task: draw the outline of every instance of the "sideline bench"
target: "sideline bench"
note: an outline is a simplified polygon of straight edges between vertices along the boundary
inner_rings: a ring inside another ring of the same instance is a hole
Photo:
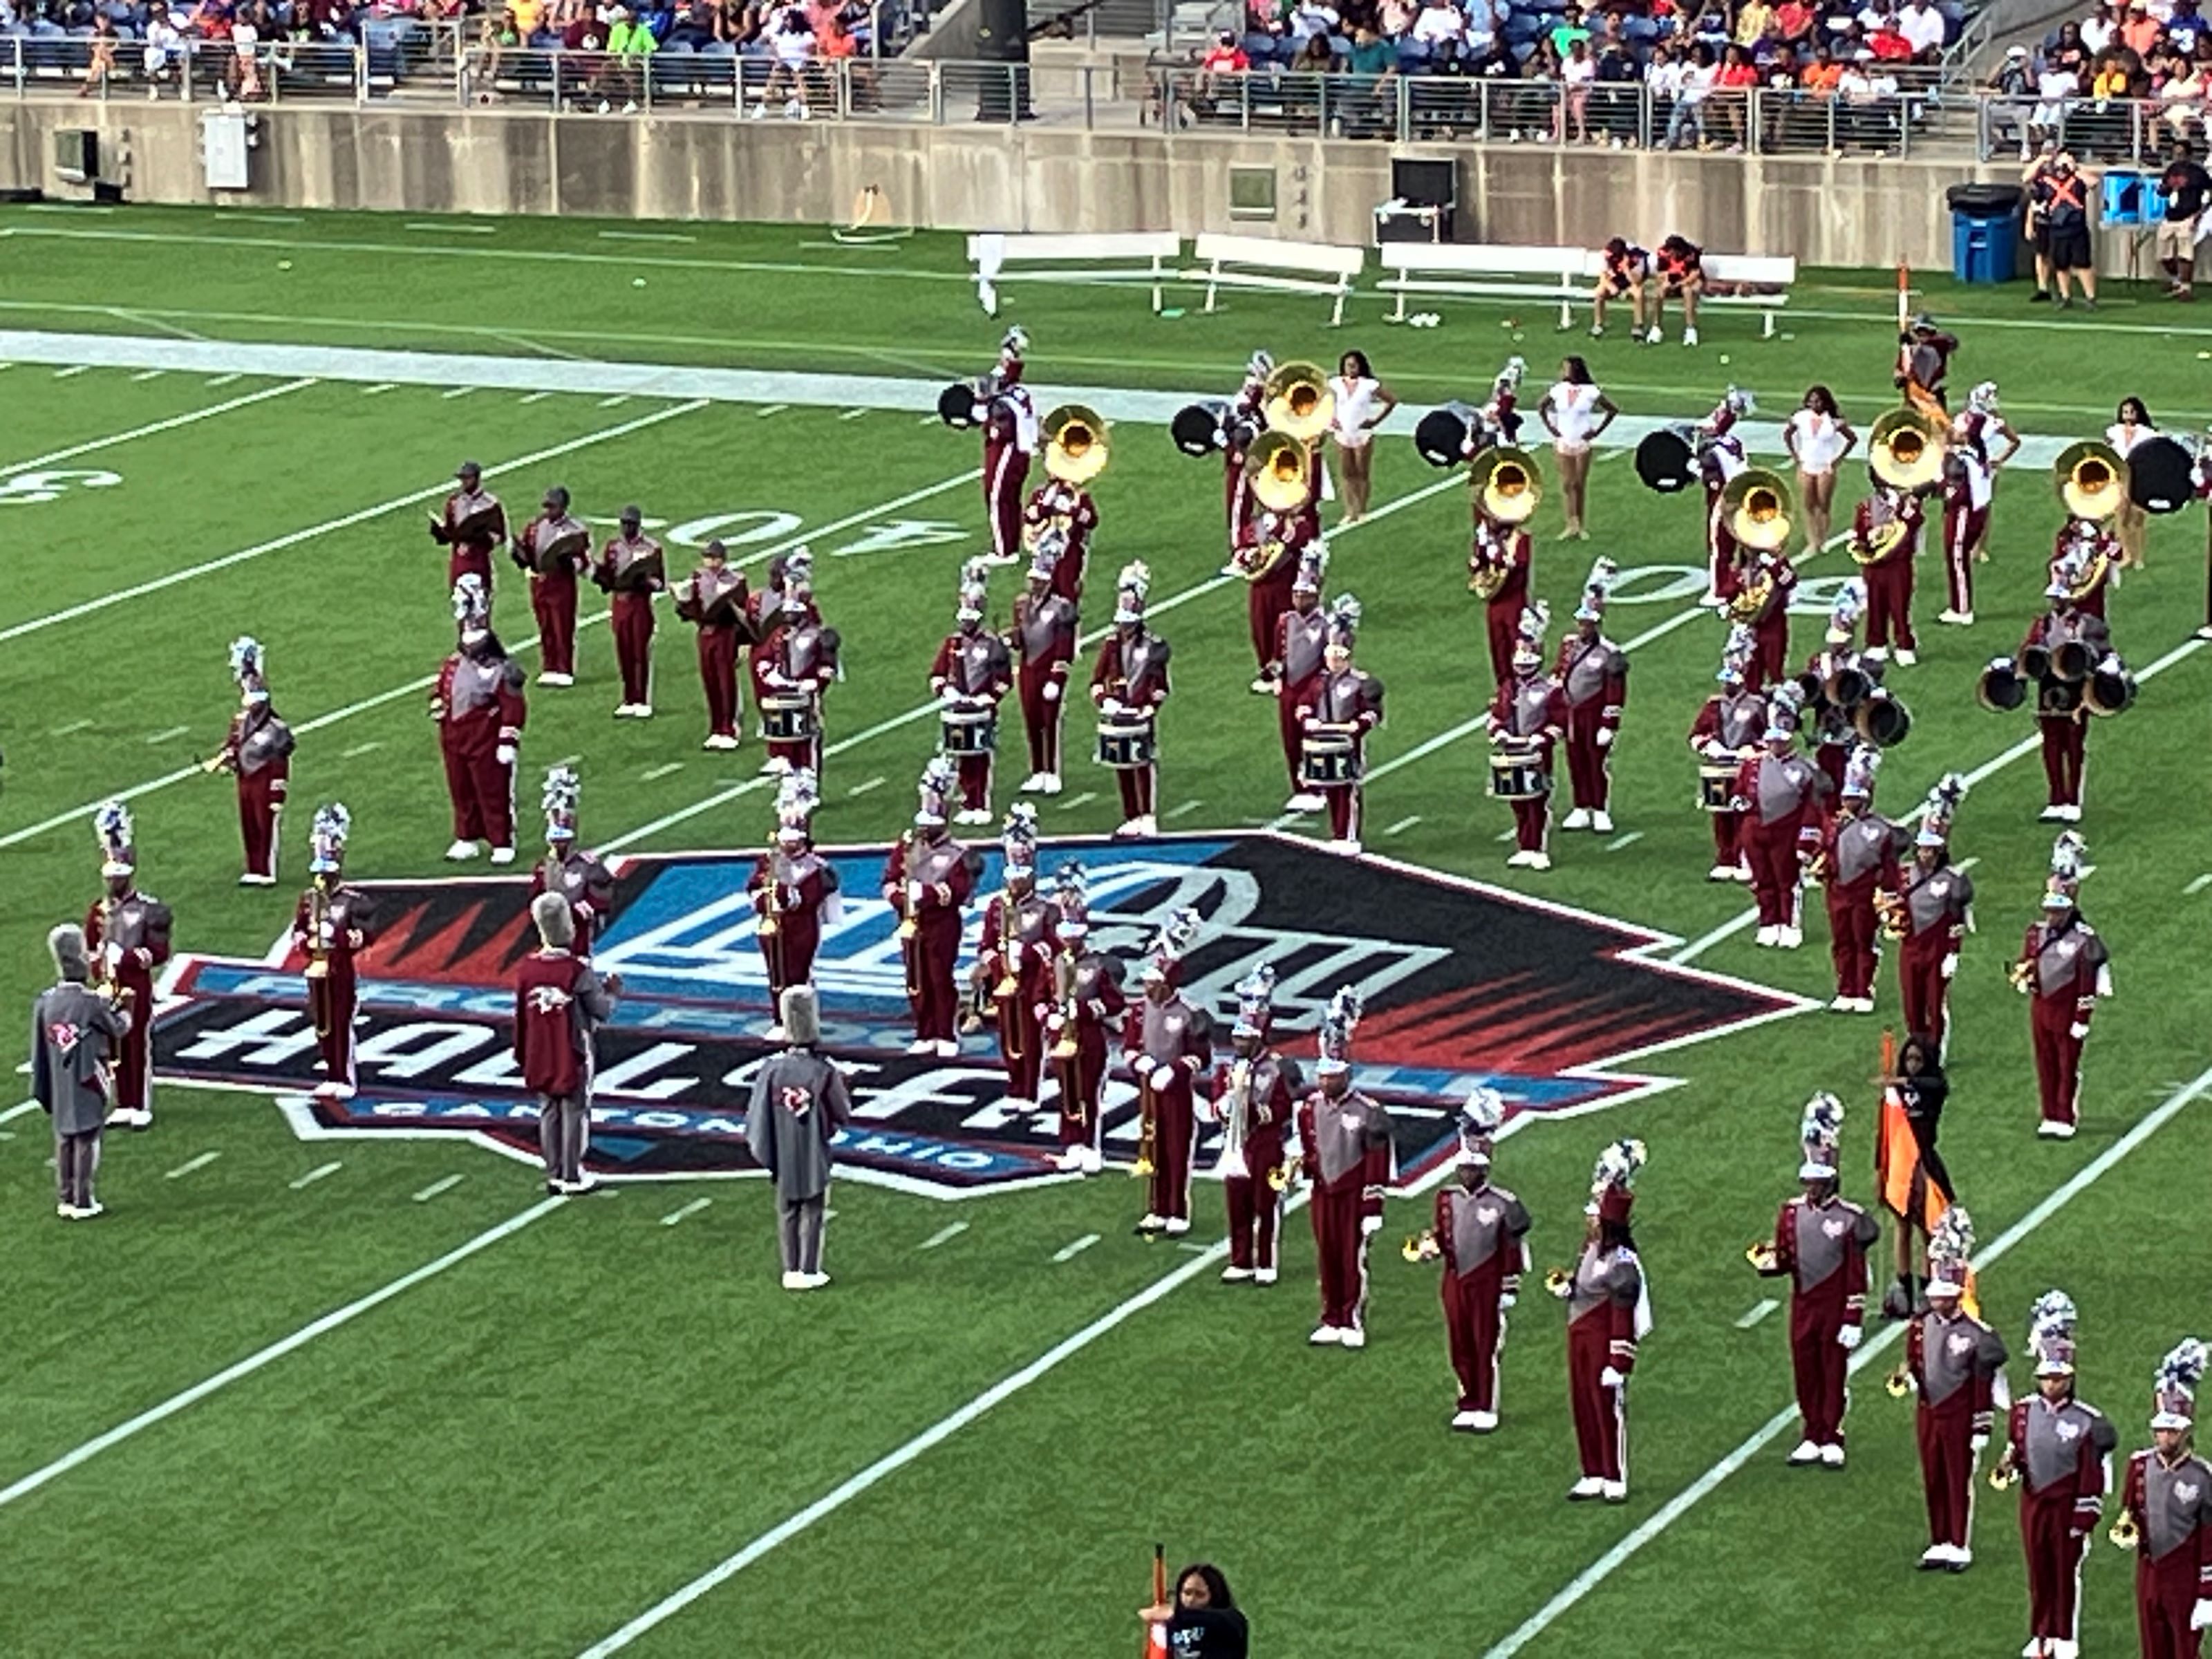
[[[1009,280],[1035,280],[1082,283],[1129,282],[1151,284],[1152,310],[1157,313],[1164,307],[1162,285],[1176,275],[1172,265],[1181,253],[1181,239],[1176,232],[1080,234],[977,234],[967,238],[967,256],[973,264],[979,301],[986,313],[995,317],[999,309],[999,283]]]
[[[1792,256],[1759,256],[1705,252],[1701,256],[1706,286],[1698,299],[1698,309],[1745,307],[1758,308],[1762,313],[1762,337],[1772,337],[1776,331],[1775,313],[1786,304],[1789,289],[1796,275],[1796,259]],[[1601,251],[1589,252],[1582,275],[1593,284],[1604,265]],[[1716,288],[1744,287],[1762,291],[1737,293],[1715,291]]]
[[[1391,320],[1404,321],[1407,295],[1541,300],[1559,304],[1561,329],[1571,326],[1573,301],[1586,297],[1585,264],[1591,256],[1579,247],[1391,242],[1379,246],[1380,263],[1388,274],[1376,286],[1396,297]]]
[[[1193,248],[1195,259],[1206,269],[1194,274],[1206,284],[1206,312],[1215,312],[1217,290],[1224,288],[1310,293],[1333,298],[1331,326],[1340,325],[1345,304],[1365,263],[1364,248],[1220,234],[1199,235]]]

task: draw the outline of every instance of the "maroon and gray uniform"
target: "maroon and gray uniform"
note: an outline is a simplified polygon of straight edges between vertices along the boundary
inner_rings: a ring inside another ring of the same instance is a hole
[[[1884,489],[1875,496],[1860,503],[1855,513],[1853,535],[1855,546],[1869,550],[1876,533],[1893,534],[1901,524],[1903,535],[1887,554],[1862,565],[1867,593],[1867,642],[1869,649],[1913,651],[1917,647],[1910,617],[1914,574],[1924,514],[1917,497]]]
[[[532,610],[538,630],[541,675],[573,678],[575,671],[574,644],[577,622],[578,577],[588,564],[589,530],[580,520],[566,513],[556,518],[538,517],[524,526],[515,538],[512,553],[517,564],[527,572]],[[568,550],[554,551],[566,544]]]
[[[1608,811],[1610,786],[1609,747],[1618,732],[1626,696],[1629,661],[1616,644],[1604,638],[1585,639],[1576,634],[1563,640],[1552,676],[1564,689],[1567,708],[1565,739],[1573,807],[1601,812]]]
[[[1317,1089],[1300,1105],[1298,1119],[1304,1171],[1312,1186],[1311,1216],[1316,1241],[1323,1327],[1362,1333],[1368,1285],[1368,1237],[1381,1225],[1386,1188],[1396,1178],[1390,1116],[1381,1103],[1354,1087],[1333,1098]]]
[[[988,708],[989,720],[995,726],[1000,702],[1012,684],[1013,672],[1009,650],[1004,639],[978,626],[947,636],[940,644],[930,668],[930,690],[950,707],[968,709]],[[963,803],[969,810],[988,810],[990,805],[995,744],[993,749],[956,757]]]
[[[953,1043],[958,998],[954,974],[963,933],[963,907],[972,892],[977,860],[966,847],[941,832],[916,831],[896,842],[886,866],[882,884],[883,896],[902,921],[912,920],[917,927],[902,942],[907,993],[919,1041]]]
[[[447,586],[449,592],[465,574],[474,574],[481,579],[487,601],[493,592],[492,553],[507,538],[503,507],[495,495],[480,489],[457,490],[445,500],[440,520],[430,526],[432,539],[450,548]]]
[[[811,983],[811,969],[821,937],[823,907],[840,887],[837,869],[809,848],[794,855],[774,848],[757,861],[746,885],[754,909],[763,921],[757,933],[763,956],[772,1010],[780,1010],[781,993],[787,988]],[[764,925],[772,910],[775,921],[773,930]]]
[[[111,981],[118,989],[131,991],[132,1020],[118,1047],[112,1103],[118,1111],[151,1112],[150,1042],[155,972],[169,959],[172,951],[173,914],[164,902],[134,888],[119,898],[94,901],[83,923],[88,955],[94,966],[94,978]]]
[[[770,756],[794,767],[812,769],[820,780],[823,757],[823,709],[825,690],[839,676],[839,641],[836,632],[823,626],[811,606],[794,621],[787,620],[775,628],[764,652],[756,654],[753,664],[757,707],[763,697],[805,696],[811,702],[813,737],[799,740],[770,740],[768,744]]]
[[[1233,1058],[1216,1069],[1213,1088],[1214,1112],[1224,1129],[1221,1163],[1228,1218],[1231,1263],[1236,1268],[1275,1274],[1278,1266],[1281,1196],[1267,1178],[1284,1166],[1285,1141],[1303,1087],[1296,1063],[1272,1048],[1250,1059]]]
[[[1511,802],[1516,819],[1517,846],[1522,852],[1547,852],[1553,751],[1565,728],[1568,713],[1565,693],[1556,681],[1537,673],[1503,683],[1495,692],[1487,721],[1493,741],[1507,754],[1532,760],[1544,773],[1545,787],[1536,796]]]
[[[1055,922],[1060,912],[1053,901],[1033,891],[1018,899],[1005,891],[993,896],[985,908],[977,965],[994,997],[999,1042],[1011,1099],[1035,1103],[1038,1098],[1044,1048],[1043,1024],[1053,988],[1053,969],[1060,950]],[[999,989],[1011,978],[1013,988],[1001,995]]]
[[[1917,1390],[1917,1435],[1932,1545],[1969,1550],[1976,1443],[1991,1432],[1996,1382],[2008,1355],[2003,1340],[1991,1328],[1960,1310],[1946,1315],[1931,1310],[1916,1318],[1907,1329],[1907,1364]]]
[[[375,938],[374,903],[363,890],[337,881],[325,884],[319,876],[321,899],[313,887],[298,900],[293,921],[293,948],[310,969],[319,963],[324,971],[306,976],[308,1009],[317,1039],[319,1059],[327,1085],[349,1093],[356,1087],[355,1024],[358,1004],[357,957]]]
[[[2071,911],[2063,922],[2039,922],[2027,928],[2020,962],[2033,969],[2030,982],[2031,1030],[2042,1121],[2073,1125],[2078,1121],[2081,1060],[2087,1029],[2100,993],[2109,987],[2109,957],[2102,938]]]
[[[613,1012],[613,995],[586,961],[568,951],[548,946],[524,958],[516,970],[514,1057],[526,1088],[538,1096],[542,1153],[549,1182],[580,1182],[588,1142],[591,1083],[594,1069],[593,1033]]]
[[[2030,1598],[2031,1640],[2045,1643],[2078,1643],[2081,1570],[2111,1481],[2111,1455],[2118,1439],[2112,1422],[2094,1408],[2070,1396],[2055,1404],[2039,1395],[2013,1403],[2008,1413],[2008,1434],[2013,1465],[2021,1476],[2021,1521]]]
[[[1267,674],[1275,684],[1279,702],[1279,722],[1285,758],[1293,794],[1304,792],[1301,769],[1304,735],[1299,710],[1312,702],[1315,684],[1324,670],[1324,655],[1328,633],[1328,617],[1318,604],[1310,611],[1287,610],[1279,620],[1273,656]]]
[[[1067,1040],[1067,1021],[1073,1017],[1074,1054],[1054,1058],[1060,1096],[1060,1139],[1062,1149],[1081,1146],[1101,1152],[1101,1090],[1112,1050],[1120,1036],[1127,1000],[1121,984],[1122,969],[1117,959],[1097,952],[1085,952],[1075,959],[1071,992],[1048,1014],[1045,1034],[1057,1048]]]
[[[1364,822],[1364,742],[1368,734],[1382,723],[1384,713],[1382,684],[1377,678],[1349,665],[1339,673],[1324,673],[1313,681],[1307,702],[1298,710],[1302,726],[1310,723],[1326,729],[1314,734],[1324,737],[1348,737],[1352,745],[1352,776],[1349,781],[1317,786],[1327,803],[1333,836],[1339,841],[1359,841]]]
[[[1798,847],[1806,824],[1817,821],[1818,804],[1825,782],[1818,769],[1798,755],[1763,753],[1744,763],[1738,774],[1734,797],[1746,809],[1741,845],[1750,866],[1760,927],[1796,927],[1800,870]]]
[[[1521,1276],[1528,1267],[1525,1237],[1532,1224],[1523,1204],[1513,1192],[1488,1182],[1470,1188],[1453,1182],[1438,1189],[1433,1227],[1444,1265],[1441,1291],[1451,1367],[1459,1386],[1457,1412],[1495,1413],[1498,1407],[1499,1363],[1506,1332],[1505,1310],[1517,1297]]]
[[[1773,1266],[1759,1269],[1765,1277],[1789,1277],[1792,1287],[1790,1337],[1796,1393],[1803,1424],[1802,1439],[1818,1447],[1844,1445],[1848,1355],[1841,1333],[1862,1328],[1869,1275],[1867,1251],[1879,1238],[1879,1224],[1865,1208],[1832,1195],[1821,1202],[1801,1194],[1784,1202],[1778,1216],[1773,1240]]]
[[[749,586],[744,574],[726,566],[702,565],[691,574],[690,598],[678,600],[676,609],[678,618],[697,626],[697,656],[711,736],[737,740],[740,734],[743,708],[737,661],[740,639],[750,636]]]
[[[1024,509],[1024,521],[1032,532],[1048,527],[1058,529],[1065,538],[1063,548],[1053,568],[1051,592],[1073,604],[1080,600],[1091,537],[1099,523],[1096,503],[1087,490],[1050,477],[1030,497]]]
[[[1763,573],[1772,580],[1766,603],[1749,622],[1755,639],[1755,653],[1747,671],[1747,688],[1759,691],[1780,684],[1787,678],[1789,611],[1798,578],[1793,565],[1779,553],[1759,555],[1759,562],[1750,568],[1743,586],[1747,586]]]
[[[1316,491],[1307,507],[1286,514],[1264,508],[1244,526],[1246,556],[1262,545],[1279,543],[1281,552],[1264,572],[1249,582],[1248,616],[1251,641],[1259,670],[1265,673],[1276,647],[1278,623],[1292,609],[1292,592],[1305,549],[1321,538]]]
[[[619,535],[605,544],[593,571],[593,580],[611,595],[611,622],[625,705],[649,706],[651,702],[651,664],[654,596],[665,589],[662,546],[650,537]]]
[[[1471,575],[1493,574],[1502,582],[1486,601],[1486,629],[1494,679],[1501,687],[1510,683],[1520,619],[1528,604],[1534,542],[1527,532],[1493,522],[1477,510],[1474,522],[1469,564]]]
[[[2191,1627],[2197,1604],[2212,1601],[2212,1462],[2187,1452],[2170,1461],[2154,1448],[2134,1452],[2125,1468],[2120,1502],[2138,1528],[2136,1594],[2142,1659],[2199,1659],[2203,1632]]]
[[[1191,1169],[1196,1134],[1197,1080],[1208,1073],[1212,1060],[1212,1018],[1177,993],[1160,1002],[1144,996],[1123,1026],[1125,1048],[1139,1088],[1140,1102],[1149,1103],[1154,1126],[1153,1172],[1149,1184],[1147,1214],[1170,1221],[1188,1219]]]
[[[1709,763],[1741,763],[1756,750],[1769,720],[1765,697],[1753,691],[1717,694],[1705,701],[1688,734],[1688,744],[1701,760]],[[1747,856],[1741,845],[1746,811],[1730,809],[1712,813],[1716,868],[1747,866]]]
[[[1844,781],[1851,750],[1861,739],[1853,721],[1854,710],[1838,705],[1822,696],[1812,720],[1816,742],[1813,757],[1834,789],[1839,792]],[[1872,684],[1880,684],[1885,671],[1885,663],[1850,647],[1825,647],[1808,659],[1805,673],[1823,687],[1835,673],[1850,669],[1865,676]]]
[[[289,726],[262,702],[251,706],[234,717],[222,751],[226,764],[234,772],[246,873],[273,881],[277,872],[279,821],[289,788],[289,762],[295,743]]]
[[[2084,703],[2085,683],[2070,683],[2047,675],[2035,688],[2035,710],[2050,805],[2080,806],[2083,790],[2087,714]],[[2061,645],[2078,641],[2089,646],[2093,658],[2100,659],[2111,648],[2110,631],[2101,618],[2079,611],[2047,613],[2036,620],[2022,642],[2021,656],[2033,646],[2055,653]]]
[[[1832,957],[1839,998],[1871,999],[1879,957],[1876,895],[1898,893],[1904,881],[1899,853],[1907,839],[1905,830],[1879,814],[1869,811],[1832,819],[1824,832],[1820,856],[1827,872],[1824,890],[1832,935]]]
[[[2107,592],[2112,581],[2112,573],[2118,566],[2123,552],[2117,536],[2100,526],[2092,540],[2078,534],[2083,520],[2070,520],[2056,533],[2052,555],[2048,562],[2049,580],[2059,578],[2062,561],[2078,543],[2087,542],[2086,556],[2095,579],[2071,605],[2081,616],[2106,620]]]
[[[1170,647],[1165,640],[1144,629],[1140,624],[1133,629],[1118,627],[1102,642],[1091,678],[1091,698],[1102,709],[1109,700],[1118,702],[1125,716],[1140,720],[1152,731],[1157,757],[1158,715],[1171,691],[1169,672]],[[1141,767],[1115,769],[1125,819],[1134,819],[1152,815],[1157,800],[1158,760]]]
[[[1038,439],[1038,419],[1030,393],[1017,381],[1008,382],[1002,370],[992,377],[979,416],[983,432],[982,489],[994,558],[1004,562],[1016,562],[1019,557],[1024,505],[1023,490]]]
[[[1078,648],[1078,611],[1073,600],[1054,590],[1040,598],[1028,592],[1016,598],[1008,641],[1018,652],[1017,684],[1033,774],[1056,776],[1061,772],[1062,720],[1069,667]]]
[[[531,891],[532,896],[550,891],[560,893],[568,902],[574,929],[574,954],[588,960],[597,928],[611,910],[615,878],[597,854],[575,848],[557,856],[550,851],[532,869]]]
[[[449,657],[442,665],[431,704],[432,717],[437,720],[457,842],[488,841],[495,848],[513,847],[514,838],[514,755],[526,720],[521,670],[488,645],[481,657],[464,650]]]
[[[1947,1034],[1948,977],[1969,927],[1973,888],[1968,875],[1945,863],[1931,872],[1914,868],[1905,872],[1903,890],[1907,929],[1900,946],[1899,968],[1901,1012],[1906,1032],[1928,1037],[1941,1048]]]
[[[1568,1292],[1568,1346],[1571,1401],[1583,1477],[1623,1484],[1627,1479],[1626,1381],[1635,1364],[1644,1322],[1644,1284],[1638,1256],[1632,1249],[1608,1249],[1594,1239],[1586,1244],[1570,1282]]]

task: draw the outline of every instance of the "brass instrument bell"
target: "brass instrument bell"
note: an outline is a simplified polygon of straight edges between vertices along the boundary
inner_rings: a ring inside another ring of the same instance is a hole
[[[1498,524],[1518,525],[1532,517],[1543,496],[1542,483],[1534,456],[1516,446],[1498,445],[1483,452],[1473,463],[1469,480],[1483,515]]]
[[[1846,711],[1855,708],[1875,690],[1875,681],[1864,669],[1852,663],[1844,663],[1837,667],[1820,684],[1821,698],[1831,706]]]
[[[2019,707],[2025,702],[2027,689],[2026,681],[2018,666],[2009,659],[1993,659],[1983,672],[1977,683],[1976,696],[1982,707],[1992,712],[2008,712]]]
[[[2118,514],[2128,499],[2129,471],[2126,460],[2112,446],[2093,439],[2069,445],[2054,463],[2054,483],[2061,501],[2075,518],[2100,522]]]
[[[1554,1267],[1547,1271],[1544,1279],[1545,1289],[1555,1297],[1564,1297],[1571,1285],[1571,1274],[1565,1269]]]
[[[2039,682],[2051,677],[2052,654],[2049,647],[2039,644],[2029,644],[2023,648],[2019,659],[2019,671],[2027,679]]]
[[[2124,712],[2133,704],[2136,692],[2136,678],[2116,655],[2112,655],[2089,673],[2084,692],[2084,705],[2092,715],[2108,718]]]
[[[2009,1461],[2001,1460],[1990,1468],[1987,1480],[1990,1486],[1993,1490],[2001,1492],[2008,1490],[2018,1482],[2019,1471]]]
[[[1900,1363],[1886,1376],[1884,1384],[1886,1391],[1892,1398],[1903,1399],[1913,1392],[1913,1382],[1908,1366]]]
[[[1763,468],[1748,468],[1731,480],[1723,490],[1719,508],[1731,534],[1739,544],[1757,551],[1779,551],[1787,544],[1791,531],[1791,487],[1779,473]]]
[[[1910,734],[1911,717],[1905,705],[1886,690],[1876,688],[1863,699],[1850,718],[1853,727],[1863,740],[1878,748],[1887,748],[1901,743]]]
[[[1291,434],[1276,428],[1262,434],[1249,447],[1245,465],[1253,495],[1264,507],[1280,514],[1293,514],[1305,507],[1312,494],[1308,452],[1303,441]]]
[[[2094,653],[2086,641],[2077,637],[2063,641],[2051,651],[2049,665],[2051,676],[2065,684],[2078,685],[2087,679],[2095,665]]]
[[[2108,1533],[2109,1540],[2118,1549],[2131,1551],[2136,1549],[2140,1543],[2140,1530],[2132,1511],[2124,1508],[2115,1519]]]
[[[1267,377],[1263,390],[1261,409],[1271,430],[1282,433],[1304,443],[1319,438],[1329,427],[1334,413],[1334,394],[1329,391],[1326,372],[1312,362],[1293,362],[1282,364]]]
[[[1946,449],[1946,434],[1939,422],[1915,409],[1898,408],[1878,418],[1870,433],[1869,445],[1869,465],[1877,479],[1893,489],[1917,492],[1935,486],[1942,477]]]
[[[1058,406],[1047,414],[1042,424],[1045,470],[1055,480],[1078,487],[1089,483],[1105,470],[1110,455],[1105,421],[1091,407],[1072,404]]]
[[[1777,1267],[1778,1259],[1771,1240],[1762,1239],[1753,1242],[1745,1248],[1745,1257],[1751,1267],[1762,1273],[1769,1271]]]

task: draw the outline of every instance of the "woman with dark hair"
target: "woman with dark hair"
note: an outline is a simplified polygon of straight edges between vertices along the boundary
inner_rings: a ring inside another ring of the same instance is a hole
[[[1824,546],[1829,536],[1833,498],[1839,465],[1857,444],[1857,434],[1841,416],[1834,397],[1826,384],[1815,384],[1807,390],[1800,407],[1786,422],[1783,441],[1796,464],[1797,489],[1806,520],[1806,550],[1817,551]]]
[[[1914,1141],[1921,1175],[1948,1204],[1956,1202],[1955,1189],[1936,1145],[1941,1118],[1949,1091],[1938,1042],[1923,1033],[1909,1036],[1898,1051],[1895,1073],[1878,1079],[1886,1097],[1901,1109]],[[1915,1195],[1913,1217],[1897,1221],[1895,1255],[1896,1281],[1883,1299],[1883,1312],[1893,1319],[1910,1317],[1920,1305],[1920,1279],[1916,1276],[1916,1237],[1924,1252],[1927,1231],[1920,1218],[1929,1212]]]
[[[1248,1659],[1249,1628],[1245,1614],[1237,1607],[1223,1572],[1211,1563],[1198,1563],[1186,1567],[1177,1575],[1173,1601],[1139,1610],[1140,1620],[1164,1632],[1165,1651],[1176,1659]]]
[[[1547,392],[1537,412],[1553,438],[1566,524],[1559,539],[1588,539],[1584,519],[1587,482],[1595,442],[1620,411],[1595,383],[1583,357],[1570,355],[1562,362],[1559,379]]]
[[[2142,398],[2130,395],[2118,403],[2114,423],[2107,428],[2106,440],[2124,460],[2139,444],[2159,434]],[[2147,533],[2147,518],[2143,509],[2123,491],[2121,504],[2112,526],[2120,544],[2122,567],[2142,568]]]
[[[1365,353],[1354,349],[1341,354],[1338,374],[1328,381],[1334,404],[1329,434],[1336,449],[1338,479],[1345,503],[1341,525],[1355,524],[1365,515],[1371,493],[1372,441],[1374,431],[1396,407],[1395,394],[1375,376]]]

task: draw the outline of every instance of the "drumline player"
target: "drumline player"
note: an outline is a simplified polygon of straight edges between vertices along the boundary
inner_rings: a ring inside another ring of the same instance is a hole
[[[955,632],[942,639],[930,669],[929,684],[940,706],[940,752],[956,761],[963,805],[951,816],[955,823],[988,823],[993,817],[991,797],[1000,703],[1014,683],[1012,657],[1005,639],[984,628],[988,562],[975,557],[964,564],[959,587]]]
[[[1115,772],[1125,819],[1114,833],[1120,839],[1157,834],[1157,718],[1170,692],[1168,642],[1145,628],[1144,614],[1150,579],[1146,565],[1133,562],[1121,571],[1114,629],[1101,644],[1091,677],[1091,696],[1099,712],[1097,761]]]

